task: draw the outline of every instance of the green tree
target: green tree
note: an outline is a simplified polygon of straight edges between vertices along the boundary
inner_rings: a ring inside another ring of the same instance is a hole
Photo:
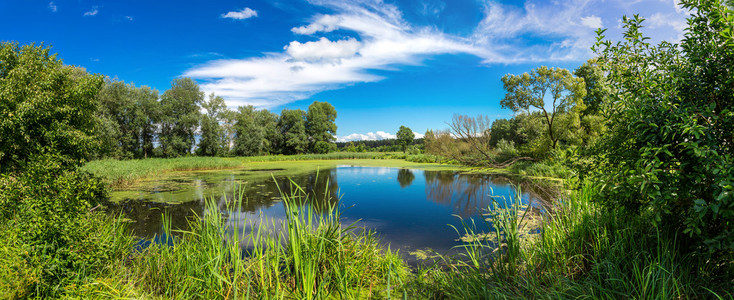
[[[267,154],[272,152],[272,146],[276,129],[277,119],[277,115],[273,114],[266,110],[256,110],[253,106],[249,105],[243,107],[239,107],[239,112],[235,126],[236,137],[234,143],[234,154],[239,155],[250,156]]]
[[[306,132],[306,113],[302,110],[293,110],[283,109],[277,125],[279,133],[282,138],[282,143],[280,147],[280,153],[288,155],[305,153],[308,148],[308,136]]]
[[[592,58],[583,64],[574,71],[575,76],[584,80],[585,94],[583,101],[585,108],[581,113],[582,116],[589,115],[598,115],[603,113],[605,104],[609,103],[609,98],[613,93],[610,85],[607,81],[605,73],[599,63],[598,58]]]
[[[614,43],[604,40],[603,31],[598,31],[599,41],[595,47],[604,71],[609,73],[608,79],[615,92],[611,100],[615,110],[609,121],[609,134],[604,137],[599,158],[603,171],[598,178],[605,188],[606,200],[610,207],[621,207],[663,227],[688,234],[695,243],[684,243],[696,247],[703,247],[714,253],[734,252],[734,130],[734,44],[732,37],[734,18],[732,11],[719,1],[683,0],[680,4],[693,12],[681,46],[663,42],[656,46],[650,45],[640,30],[643,19],[636,15],[632,18],[624,17],[625,41]]]
[[[103,78],[98,75],[89,75],[73,68],[65,66],[53,55],[49,54],[50,48],[32,45],[20,46],[16,43],[2,42],[0,46],[0,173],[19,169],[34,156],[51,153],[56,154],[64,166],[76,166],[87,160],[95,151],[99,144],[95,138],[96,119],[94,115],[98,106],[96,96],[103,83]]]
[[[167,157],[175,157],[185,155],[190,153],[195,143],[195,132],[199,123],[200,114],[199,109],[199,105],[204,101],[204,94],[199,88],[198,84],[189,78],[178,78],[173,80],[171,88],[164,93],[161,100],[161,130],[159,136],[159,140],[163,155]]]
[[[140,151],[138,157],[141,158],[146,158],[151,155],[152,155],[154,147],[154,141],[158,131],[157,123],[161,118],[161,108],[158,95],[159,95],[158,91],[146,86],[144,86],[135,90],[135,96],[137,106],[135,119],[136,125],[140,131],[139,132],[139,137]]]
[[[398,142],[400,145],[403,152],[405,153],[407,146],[412,145],[414,141],[415,135],[411,129],[405,126],[400,126],[400,127],[396,135],[397,137]]]
[[[569,70],[558,68],[549,68],[542,66],[527,73],[520,75],[507,74],[502,79],[504,87],[507,93],[500,103],[503,108],[508,108],[516,112],[524,111],[529,113],[531,108],[540,110],[545,120],[548,138],[554,150],[561,135],[560,128],[556,122],[558,114],[575,111],[584,110],[583,98],[585,94],[585,87],[583,79],[574,77]],[[551,108],[546,108],[546,99],[551,104]]]
[[[335,121],[337,113],[334,107],[327,102],[322,102],[314,101],[309,107],[306,116],[306,132],[309,137],[311,151],[321,153],[328,152],[330,148],[329,144],[335,141],[335,137],[337,128]]]
[[[208,156],[224,155],[225,141],[226,138],[224,130],[220,124],[224,119],[223,117],[227,110],[223,97],[215,96],[213,93],[209,95],[209,100],[203,103],[202,106],[207,112],[201,118],[200,127],[201,131],[201,135],[197,150],[197,155]]]

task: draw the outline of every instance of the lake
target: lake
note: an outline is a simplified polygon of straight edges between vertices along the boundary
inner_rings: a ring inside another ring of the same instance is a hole
[[[293,188],[292,182],[317,195],[309,205],[326,208],[325,201],[338,206],[341,213],[342,225],[353,224],[375,231],[383,242],[400,251],[409,261],[414,260],[407,254],[413,251],[431,249],[440,253],[449,253],[451,248],[459,244],[460,234],[449,225],[462,229],[461,219],[476,218],[496,201],[503,207],[513,202],[516,190],[510,179],[495,175],[462,174],[455,171],[436,171],[381,167],[346,166],[288,174],[278,169],[173,172],[144,182],[130,189],[112,193],[113,211],[123,210],[129,218],[133,220],[132,229],[136,235],[146,238],[150,238],[163,232],[161,216],[165,211],[170,217],[173,228],[186,228],[187,218],[205,213],[204,201],[205,197],[214,197],[221,209],[226,210],[226,199],[233,199],[233,193],[243,193],[246,200],[240,211],[227,211],[228,218],[255,219],[264,216],[272,220],[285,220],[284,209],[279,190],[288,191]],[[525,190],[520,197],[521,203],[542,210],[540,195]],[[331,194],[331,199],[325,199],[324,193]]]

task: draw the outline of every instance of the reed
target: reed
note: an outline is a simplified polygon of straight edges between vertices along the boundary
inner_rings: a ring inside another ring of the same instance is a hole
[[[397,254],[382,247],[372,232],[361,230],[353,225],[343,226],[339,220],[339,209],[335,206],[317,208],[311,205],[313,196],[291,181],[290,191],[282,193],[286,219],[278,221],[264,217],[244,218],[227,212],[238,211],[244,200],[241,196],[219,202],[207,200],[205,214],[190,220],[190,229],[183,231],[164,226],[163,234],[141,252],[135,254],[126,269],[135,280],[139,291],[145,294],[167,298],[188,299],[292,298],[305,299],[380,297],[394,291],[405,292],[393,283],[406,281],[409,271]]]

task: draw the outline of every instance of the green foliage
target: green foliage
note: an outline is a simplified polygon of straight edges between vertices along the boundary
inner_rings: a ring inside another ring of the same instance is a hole
[[[507,93],[500,103],[503,108],[508,108],[516,112],[524,111],[529,112],[531,107],[541,111],[547,128],[548,137],[554,150],[564,128],[564,124],[556,124],[556,115],[563,113],[576,113],[584,109],[583,98],[585,94],[583,79],[574,77],[568,70],[559,68],[549,68],[542,66],[522,75],[505,75],[502,80]],[[552,105],[549,112],[546,108],[547,99]]]
[[[104,266],[124,249],[119,249],[119,244],[105,242],[104,239],[110,238],[107,225],[112,223],[103,215],[89,213],[107,194],[106,187],[101,180],[88,173],[64,168],[58,157],[45,156],[38,157],[27,165],[25,172],[17,175],[4,174],[0,179],[0,225],[3,229],[1,240],[6,241],[8,246],[2,251],[19,251],[21,256],[9,257],[10,263],[19,267],[11,272],[25,273],[28,277],[21,280],[29,280],[28,284],[19,283],[15,288],[17,293],[37,293],[37,295],[52,295],[59,292],[68,281],[81,277]],[[15,275],[4,273],[0,277]]]
[[[309,143],[312,151],[316,153],[324,153],[322,152],[317,152],[315,146],[320,142],[332,143],[335,139],[337,127],[335,123],[337,113],[334,107],[327,102],[322,102],[314,101],[309,107],[306,116],[306,122],[305,124],[306,132],[310,138]]]
[[[492,207],[486,215],[487,221],[467,221],[456,231],[466,237],[459,257],[441,257],[442,266],[420,270],[414,293],[422,292],[421,298],[486,299],[526,298],[551,299],[635,299],[722,298],[731,295],[731,279],[734,274],[734,266],[707,264],[705,258],[697,256],[683,256],[679,254],[680,241],[659,231],[648,220],[627,217],[625,211],[605,209],[593,200],[598,196],[598,189],[590,184],[584,184],[583,188],[555,203],[553,212],[539,216],[531,208],[517,205],[510,207]]]
[[[606,201],[610,206],[621,206],[666,228],[687,234],[695,242],[692,246],[703,247],[713,253],[734,251],[734,114],[734,46],[724,33],[731,32],[734,23],[731,11],[718,1],[682,1],[683,6],[694,11],[680,48],[667,42],[654,46],[647,43],[641,31],[643,19],[638,16],[623,19],[626,28],[625,41],[614,44],[604,40],[603,31],[599,31],[599,41],[596,45],[604,71],[609,73],[609,83],[617,93],[613,95],[609,131],[601,146],[603,171],[599,178],[606,188],[604,192]]]
[[[95,122],[94,113],[97,107],[96,95],[103,82],[100,75],[87,75],[85,71],[66,66],[54,55],[50,55],[50,48],[32,45],[20,46],[16,43],[2,42],[0,46],[0,138],[0,173],[19,169],[33,157],[45,153],[56,154],[63,164],[69,166],[78,165],[90,157],[98,145],[94,135]]]
[[[198,125],[200,117],[199,106],[204,100],[204,93],[200,91],[198,84],[190,78],[177,78],[172,81],[171,88],[164,93],[160,101],[161,109],[161,127],[159,135],[159,140],[162,153],[165,157],[175,157],[190,154],[195,143],[195,132]]]
[[[283,109],[277,125],[278,130],[282,139],[280,149],[280,154],[301,154],[306,152],[308,147],[308,136],[306,132],[306,113],[300,109],[296,110]]]
[[[278,140],[279,134],[277,130],[277,126],[278,116],[266,110],[257,110],[252,106],[246,106],[244,107],[239,107],[239,113],[237,116],[237,122],[234,127],[236,134],[233,151],[235,155],[249,156],[266,154],[272,152],[274,142]]]
[[[224,155],[230,147],[226,144],[227,140],[224,129],[220,124],[220,122],[224,123],[227,112],[227,108],[223,98],[216,96],[212,93],[209,97],[208,101],[202,103],[202,108],[206,109],[207,113],[203,115],[200,121],[201,135],[197,150],[196,151],[197,155],[207,156]]]
[[[102,145],[96,155],[98,157],[131,158],[145,157],[152,153],[154,135],[156,131],[155,123],[159,116],[158,92],[145,86],[139,88],[131,84],[126,84],[122,81],[113,81],[108,78],[97,96],[100,105],[97,114],[99,125],[96,135]]]
[[[415,136],[415,135],[411,129],[405,126],[400,126],[400,127],[396,135],[397,136],[397,140],[401,147],[403,152],[405,153],[407,147],[413,144]]]
[[[592,58],[574,71],[574,75],[584,80],[586,93],[582,100],[586,108],[581,112],[582,116],[591,115],[597,115],[603,113],[606,109],[613,91],[610,85],[607,81],[607,77],[599,63],[599,58]]]

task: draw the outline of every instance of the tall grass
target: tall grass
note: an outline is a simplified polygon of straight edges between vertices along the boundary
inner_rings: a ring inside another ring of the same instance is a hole
[[[693,255],[682,255],[679,251],[679,240],[674,236],[665,236],[647,221],[625,215],[613,210],[603,209],[592,201],[598,192],[592,185],[585,185],[581,190],[560,201],[554,211],[543,216],[539,234],[528,235],[527,216],[522,207],[493,208],[483,229],[470,222],[464,222],[463,230],[465,235],[483,237],[471,240],[462,246],[463,256],[459,258],[447,258],[443,267],[425,271],[429,278],[423,284],[431,292],[426,297],[471,298],[538,298],[557,299],[561,298],[618,299],[721,298],[732,295],[731,267],[723,274],[712,273],[713,266]]]
[[[190,229],[183,231],[172,229],[169,222],[164,225],[164,233],[146,248],[134,253],[124,265],[125,275],[118,278],[114,287],[94,295],[115,295],[121,297],[158,297],[182,299],[293,299],[346,299],[384,297],[389,293],[401,293],[400,287],[390,283],[406,281],[409,271],[396,252],[383,249],[372,232],[340,224],[338,207],[311,207],[313,195],[291,182],[291,190],[283,193],[285,219],[279,220],[264,218],[242,218],[226,212],[239,211],[244,202],[243,193],[237,193],[235,199],[227,199],[221,204],[211,199],[207,200],[204,214],[190,220]]]
[[[320,154],[308,154],[286,155],[272,155],[262,156],[240,157],[236,159],[246,162],[259,162],[282,161],[291,161],[314,160],[331,160],[354,159],[380,159],[385,158],[389,154],[376,152],[330,152],[332,153]]]
[[[233,168],[242,166],[242,162],[231,158],[209,157],[195,157],[165,158],[154,158],[134,160],[123,160],[109,159],[90,161],[81,168],[83,170],[104,178],[112,184],[117,186],[131,183],[141,178],[162,172],[171,171],[179,171],[209,169],[218,169]]]

